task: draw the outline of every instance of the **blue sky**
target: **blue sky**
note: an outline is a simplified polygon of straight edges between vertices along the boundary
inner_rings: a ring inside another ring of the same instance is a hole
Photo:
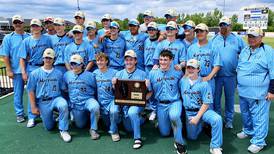
[[[170,8],[175,8],[178,13],[184,13],[207,12],[212,10],[215,8],[223,9],[224,0],[79,0],[80,4],[80,8],[86,13],[87,20],[94,20],[99,21],[101,16],[106,13],[110,13],[114,18],[118,18],[122,19],[127,18],[136,18],[139,12],[143,12],[147,9],[152,10],[156,16],[163,16],[166,10]],[[42,1],[34,0],[0,0],[0,16],[11,17],[15,14],[19,14],[26,18],[38,18],[42,19],[47,16],[60,17],[64,18],[68,20],[73,21],[73,15],[77,8],[77,0],[40,0]],[[226,7],[225,8],[225,15],[230,16],[233,14],[241,14],[240,8],[252,5],[264,5],[270,7],[270,9],[274,10],[274,0],[225,0]]]

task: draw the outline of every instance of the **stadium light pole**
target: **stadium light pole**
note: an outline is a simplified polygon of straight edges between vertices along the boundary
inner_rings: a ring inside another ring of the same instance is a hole
[[[223,5],[223,16],[225,16],[225,7],[226,3],[225,5],[225,0],[224,0]]]
[[[77,9],[80,10],[79,1],[80,0],[77,0]]]

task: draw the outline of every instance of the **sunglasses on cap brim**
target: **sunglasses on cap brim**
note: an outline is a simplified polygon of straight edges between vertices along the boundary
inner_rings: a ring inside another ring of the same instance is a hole
[[[57,26],[64,26],[64,24],[53,23],[55,24],[52,25]]]
[[[225,23],[220,23],[219,26],[222,27],[226,27],[231,26],[229,24]]]
[[[194,27],[188,25],[184,25],[183,28],[186,30],[194,29]]]
[[[174,30],[178,30],[176,28],[172,27],[166,27],[167,32],[169,30],[173,31]]]
[[[75,62],[70,62],[71,67],[72,66],[74,66],[78,67],[82,65],[82,63],[79,64]]]
[[[187,69],[197,69],[195,67],[191,66],[186,66]]]
[[[23,24],[23,22],[18,20],[14,20],[13,23],[14,24]]]
[[[259,35],[260,36],[255,36],[251,34],[247,34],[247,37],[250,38],[259,38],[261,36]]]
[[[110,26],[110,29],[119,29],[119,27],[114,26]]]
[[[152,16],[144,15],[143,18],[154,18]]]
[[[147,30],[148,31],[156,31],[158,30],[152,27],[148,27]]]
[[[101,21],[103,22],[110,21],[110,19],[102,19]]]
[[[87,31],[94,30],[97,28],[91,27],[87,27],[87,29],[86,27]]]
[[[197,33],[202,33],[206,31],[207,30],[198,29],[193,30]]]
[[[45,24],[53,24],[53,22],[51,21],[45,21]]]
[[[72,33],[75,34],[79,34],[83,32],[78,31],[73,31]]]
[[[129,24],[129,27],[138,27],[138,25],[133,24]]]
[[[75,19],[83,19],[83,18],[79,16],[75,16]]]
[[[42,27],[36,24],[32,24],[31,27]]]

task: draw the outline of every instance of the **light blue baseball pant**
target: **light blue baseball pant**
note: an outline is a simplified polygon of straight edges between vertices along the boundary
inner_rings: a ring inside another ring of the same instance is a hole
[[[22,74],[14,74],[13,83],[14,89],[13,87],[14,93],[14,109],[17,116],[24,116],[24,111],[23,100],[24,86],[24,82],[22,78]]]
[[[107,127],[109,128],[109,133],[112,134],[118,133],[118,129],[117,125],[120,121],[119,108],[119,106],[114,104],[114,101],[111,101],[110,105],[109,103],[109,110],[107,110],[103,107],[100,108],[101,115],[102,119]]]

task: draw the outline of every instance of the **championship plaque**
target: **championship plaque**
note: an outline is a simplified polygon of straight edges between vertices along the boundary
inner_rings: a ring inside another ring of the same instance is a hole
[[[146,104],[146,89],[145,80],[120,80],[118,79],[116,84],[115,85],[115,104],[120,105],[139,106],[145,106]]]

